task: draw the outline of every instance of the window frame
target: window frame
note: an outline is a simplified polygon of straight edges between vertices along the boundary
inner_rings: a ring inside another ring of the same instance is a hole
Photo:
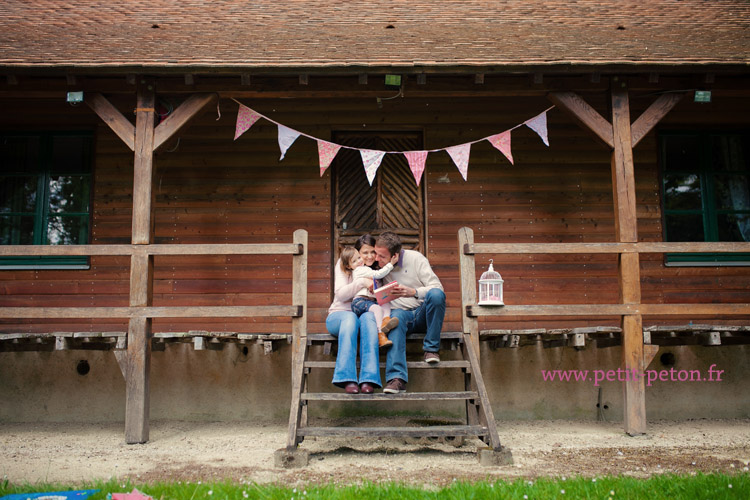
[[[670,129],[660,131],[657,144],[659,161],[659,173],[662,219],[662,234],[664,242],[675,241],[668,239],[667,217],[670,213],[700,213],[703,225],[704,242],[720,242],[718,216],[725,213],[750,213],[750,208],[746,210],[730,210],[716,208],[716,185],[714,181],[711,157],[712,139],[717,136],[741,135],[748,136],[750,132],[746,129]],[[700,183],[701,209],[684,210],[666,209],[667,198],[666,191],[667,168],[665,139],[670,137],[695,137],[699,142],[699,154],[697,171],[688,173],[697,173]],[[697,253],[664,254],[664,265],[673,267],[726,266],[750,266],[750,253],[735,253],[731,254],[705,252]],[[747,166],[746,175],[750,181],[750,166]]]
[[[86,227],[81,231],[85,236],[84,240],[75,244],[88,244],[91,240],[94,179],[93,173],[95,138],[93,131],[87,130],[40,130],[21,131],[1,130],[0,139],[25,137],[38,139],[40,149],[36,164],[30,173],[37,177],[37,196],[42,192],[42,200],[35,203],[33,215],[34,241],[29,246],[48,245],[48,227],[50,218],[55,216],[50,207],[50,180],[55,177],[70,175],[80,176],[88,180],[84,196],[87,201],[87,211],[67,211],[60,213],[59,217],[74,217],[82,219]],[[19,269],[23,270],[46,269],[90,269],[90,256],[12,256],[10,257],[0,257],[0,270]],[[89,142],[82,152],[84,164],[76,172],[56,168],[53,162],[53,153],[54,139],[61,137],[81,137]],[[7,172],[3,170],[0,174],[6,176],[23,176],[24,172]],[[8,212],[2,215],[12,216],[16,215],[29,216],[27,212]]]

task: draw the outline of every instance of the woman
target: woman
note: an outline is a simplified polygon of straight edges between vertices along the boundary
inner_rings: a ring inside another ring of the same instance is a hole
[[[373,393],[375,388],[381,387],[378,353],[378,330],[374,315],[368,311],[358,318],[351,308],[351,301],[361,288],[372,286],[372,280],[365,278],[354,280],[343,270],[340,258],[335,265],[334,276],[334,299],[328,311],[326,326],[329,333],[338,338],[338,350],[332,383],[339,387],[343,387],[348,394],[356,394],[360,392],[366,394]],[[356,241],[355,248],[359,250],[366,265],[371,265],[375,262],[374,239],[371,235],[365,234]],[[359,343],[360,373],[358,378],[356,362],[358,345]]]

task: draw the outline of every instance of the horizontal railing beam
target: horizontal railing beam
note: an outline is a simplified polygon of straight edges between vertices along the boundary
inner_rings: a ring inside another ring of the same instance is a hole
[[[158,307],[0,307],[0,318],[7,319],[31,318],[36,319],[85,318],[216,318],[243,317],[301,317],[304,308],[300,305],[291,305],[287,306],[180,306]]]
[[[612,254],[629,253],[750,253],[750,243],[742,242],[650,242],[628,243],[606,243],[601,243],[468,243],[464,245],[463,251],[465,255],[488,254],[578,254],[612,253]]]
[[[750,304],[742,303],[726,303],[722,304],[581,304],[559,305],[522,305],[488,306],[471,305],[467,307],[467,315],[471,317],[512,316],[618,316],[639,314],[645,316],[684,316],[717,315],[750,315]]]
[[[0,256],[82,256],[123,255],[127,256],[134,255],[235,255],[239,254],[256,255],[300,255],[304,252],[301,244],[182,244],[120,245],[0,245]]]

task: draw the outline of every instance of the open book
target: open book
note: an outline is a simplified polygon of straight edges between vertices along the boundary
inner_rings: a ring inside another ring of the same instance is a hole
[[[392,289],[397,286],[398,286],[398,282],[394,281],[380,287],[377,287],[377,281],[375,284],[373,292],[379,305],[382,305],[391,301],[397,298],[396,296],[392,295]]]

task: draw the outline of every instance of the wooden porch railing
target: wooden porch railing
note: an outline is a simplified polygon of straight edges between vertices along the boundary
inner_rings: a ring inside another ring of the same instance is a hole
[[[150,305],[150,299],[139,305],[121,307],[0,307],[0,318],[15,319],[29,318],[38,319],[81,318],[124,318],[129,320],[126,383],[128,390],[126,405],[126,441],[132,443],[148,441],[150,350],[152,334],[150,324],[152,318],[291,317],[292,340],[295,347],[306,338],[307,322],[307,284],[308,232],[301,229],[294,232],[292,244],[256,244],[94,245],[44,246],[0,246],[0,256],[105,256],[122,255],[131,257],[130,297],[133,298],[133,288],[138,287],[148,291],[148,296],[153,288],[153,272],[145,271],[138,277],[138,263],[149,262],[148,267],[153,265],[153,256],[206,255],[292,255],[292,294],[291,305],[286,304],[265,306],[179,306],[159,307]]]
[[[480,335],[478,317],[493,317],[497,318],[543,316],[621,316],[623,332],[636,330],[641,333],[640,339],[623,338],[623,367],[634,373],[642,373],[659,350],[657,345],[643,346],[642,316],[750,316],[750,303],[658,304],[645,304],[640,301],[640,276],[638,267],[630,268],[623,264],[624,256],[631,254],[637,258],[640,253],[694,253],[701,252],[724,253],[739,253],[750,252],[750,243],[659,242],[617,243],[475,243],[473,229],[466,227],[459,229],[458,238],[462,302],[462,328],[465,333],[470,333],[473,345],[478,355]],[[477,277],[474,256],[478,254],[582,254],[607,253],[619,255],[621,304],[576,304],[481,306],[477,304]],[[623,384],[629,384],[625,391],[625,431],[630,434],[639,434],[645,432],[645,389],[643,378],[634,377]],[[625,286],[629,289],[629,293],[624,293]],[[638,297],[628,301],[627,297]]]

